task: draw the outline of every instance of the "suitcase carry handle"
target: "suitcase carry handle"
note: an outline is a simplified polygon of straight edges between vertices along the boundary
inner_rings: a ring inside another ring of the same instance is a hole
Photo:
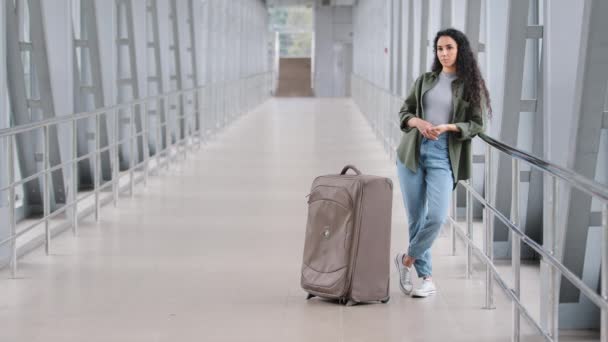
[[[352,169],[356,174],[357,175],[361,175],[361,173],[355,166],[351,165],[346,165],[342,170],[340,174],[341,175],[345,175],[347,173],[348,169]]]

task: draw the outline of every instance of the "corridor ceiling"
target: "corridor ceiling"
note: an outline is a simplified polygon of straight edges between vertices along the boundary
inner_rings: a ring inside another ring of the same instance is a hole
[[[314,4],[315,0],[266,0],[267,6],[278,6],[276,7],[285,6],[302,6]],[[356,0],[318,0],[321,4],[325,4],[331,6],[353,6],[356,4]]]

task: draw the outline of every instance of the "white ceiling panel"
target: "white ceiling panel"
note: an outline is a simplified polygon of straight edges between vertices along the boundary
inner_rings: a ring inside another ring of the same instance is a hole
[[[313,4],[314,0],[266,0],[268,6],[274,6],[278,7],[283,6],[302,6],[309,5]]]
[[[302,6],[314,4],[315,0],[266,0],[268,6],[274,6],[278,7],[283,6]],[[325,0],[332,6],[352,6],[356,5],[356,0]]]

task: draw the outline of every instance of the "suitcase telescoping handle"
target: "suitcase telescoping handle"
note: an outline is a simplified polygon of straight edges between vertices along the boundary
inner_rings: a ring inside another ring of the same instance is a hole
[[[357,175],[361,175],[361,173],[355,166],[351,165],[346,165],[342,170],[340,174],[343,175],[345,175],[348,170],[348,169],[352,169],[356,174]]]

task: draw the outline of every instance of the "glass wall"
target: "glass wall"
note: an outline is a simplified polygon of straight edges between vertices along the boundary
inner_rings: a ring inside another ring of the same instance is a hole
[[[312,54],[313,11],[312,10],[312,5],[307,6],[293,7],[269,7],[269,30],[279,32],[280,50],[280,57],[285,58],[310,58]]]

